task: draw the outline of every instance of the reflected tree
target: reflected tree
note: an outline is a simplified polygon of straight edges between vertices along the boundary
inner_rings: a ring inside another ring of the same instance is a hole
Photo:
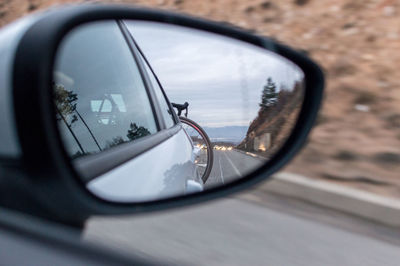
[[[76,103],[78,99],[77,94],[70,91],[66,90],[63,85],[58,85],[53,82],[54,101],[56,106],[57,113],[56,118],[59,121],[63,121],[66,126],[79,147],[80,151],[76,154],[71,157],[78,157],[82,154],[86,154],[80,142],[71,128],[72,124],[78,120],[77,115],[73,114],[76,110],[77,103]],[[67,117],[71,116],[70,122],[68,124]]]
[[[72,126],[79,118],[87,129],[94,141],[100,151],[102,150],[99,144],[92,131],[88,125],[85,120],[77,110],[77,104],[78,98],[77,93],[75,93],[71,90],[66,90],[63,85],[53,83],[54,97],[57,113],[57,120],[60,121],[62,120],[75,140],[80,149],[79,153],[84,154],[88,154],[84,150],[80,142],[75,134],[72,129]],[[80,155],[78,154],[71,157],[79,157]]]
[[[106,144],[106,148],[109,148],[120,145],[121,144],[126,142],[121,136],[117,136],[112,139],[112,141],[107,141]]]
[[[276,84],[273,82],[271,77],[270,76],[267,80],[267,84],[264,87],[262,91],[261,102],[259,105],[260,105],[261,109],[266,109],[271,106],[273,106],[277,103],[278,99],[278,94],[276,90]]]
[[[130,123],[130,128],[128,131],[127,138],[128,136],[129,141],[132,141],[148,135],[150,135],[150,134],[149,130],[142,126],[137,126],[137,124],[135,123]],[[124,140],[122,136],[115,136],[117,137],[113,137],[111,141],[110,140],[106,141],[106,145],[105,148],[107,149],[128,142],[127,140]]]
[[[139,126],[135,123],[130,123],[130,128],[128,131],[127,137],[132,141],[143,137],[151,134],[149,130],[146,128],[142,126]]]
[[[303,102],[304,84],[303,80],[295,80],[293,85],[288,86],[285,82],[277,85],[270,77],[267,80],[267,84],[263,87],[260,108],[257,116],[250,124],[245,139],[236,148],[261,154],[266,158],[270,158],[285,142],[292,132],[292,130],[296,123]]]
[[[72,91],[66,90],[63,85],[60,85],[53,83],[54,94],[54,98],[58,114],[57,120],[61,120],[63,117],[64,119],[70,115],[72,115],[72,117],[71,121],[69,125],[71,127],[72,123],[76,122],[78,118],[77,117],[74,113],[76,109],[77,103],[76,103],[78,99],[77,94]]]

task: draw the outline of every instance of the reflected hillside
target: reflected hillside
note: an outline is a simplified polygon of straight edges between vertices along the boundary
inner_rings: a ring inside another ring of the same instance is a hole
[[[303,100],[303,95],[304,87],[303,83],[299,81],[295,83],[293,89],[289,89],[282,86],[278,93],[276,86],[270,77],[262,91],[260,107],[257,117],[251,122],[244,139],[236,148],[248,152],[253,152],[268,158],[270,157],[281,147],[288,137],[297,120],[298,115],[300,111]]]

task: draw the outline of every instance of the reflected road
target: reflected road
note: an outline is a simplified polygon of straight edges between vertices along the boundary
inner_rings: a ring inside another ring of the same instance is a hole
[[[214,150],[214,160],[213,167],[211,171],[210,175],[206,183],[206,188],[218,185],[222,185],[228,183],[245,175],[260,166],[264,161],[256,157],[254,157],[241,151],[233,150],[224,150],[226,151],[218,150]]]

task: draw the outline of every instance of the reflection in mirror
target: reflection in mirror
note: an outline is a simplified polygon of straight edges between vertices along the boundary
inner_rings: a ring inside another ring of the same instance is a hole
[[[188,194],[223,185],[244,177],[261,166],[277,153],[291,133],[302,105],[304,90],[304,74],[296,65],[273,52],[244,42],[215,34],[183,27],[144,21],[102,21],[82,25],[68,33],[59,47],[55,65],[53,90],[57,120],[64,145],[77,171],[91,192],[104,199],[119,202],[141,202]]]

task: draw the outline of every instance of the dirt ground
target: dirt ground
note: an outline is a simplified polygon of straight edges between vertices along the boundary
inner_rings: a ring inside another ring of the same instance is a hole
[[[302,49],[323,66],[327,79],[327,85],[324,104],[316,126],[306,147],[294,161],[288,165],[286,170],[319,179],[323,179],[393,197],[400,197],[400,32],[400,0],[282,0],[278,1],[258,0],[133,0],[110,2],[122,2],[182,12],[218,21],[226,21],[276,39],[291,46]],[[23,1],[19,0],[0,0],[0,27],[30,12],[56,4],[74,1],[40,0]]]

